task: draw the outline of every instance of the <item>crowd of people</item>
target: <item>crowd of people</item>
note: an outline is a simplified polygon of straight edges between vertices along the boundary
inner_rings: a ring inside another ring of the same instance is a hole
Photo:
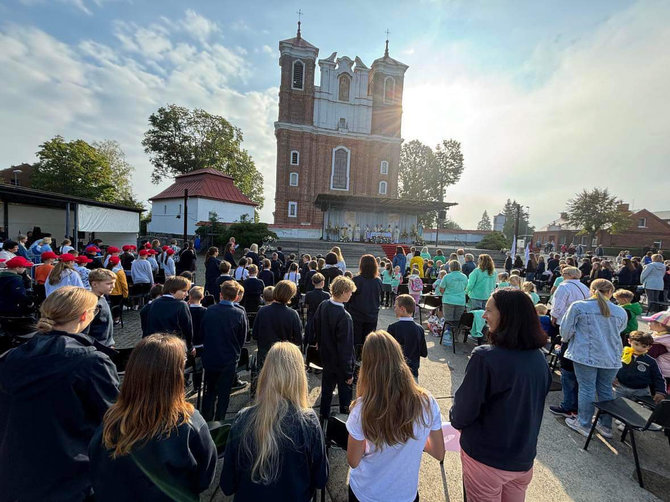
[[[22,257],[14,241],[5,241],[0,255],[0,317],[28,316],[39,305],[36,332],[0,356],[0,478],[6,500],[192,500],[214,482],[217,453],[207,422],[227,420],[231,393],[250,384],[238,378],[238,363],[251,338],[257,347],[251,374],[252,402],[233,416],[218,486],[237,501],[271,500],[308,501],[325,486],[330,472],[323,434],[334,408],[346,415],[349,500],[417,500],[420,463],[423,451],[441,461],[445,454],[442,414],[435,398],[418,383],[422,357],[429,355],[424,327],[415,321],[419,300],[428,292],[439,297],[445,329],[457,331],[464,313],[477,313],[486,324],[489,343],[474,348],[449,414],[452,427],[459,430],[464,487],[469,501],[522,500],[532,477],[536,445],[552,375],[541,348],[560,354],[563,403],[549,408],[577,432],[589,434],[596,399],[648,396],[656,402],[666,398],[670,375],[670,312],[661,310],[670,274],[661,254],[650,254],[648,263],[622,254],[620,259],[550,255],[508,258],[512,266],[498,273],[491,255],[474,256],[459,249],[447,257],[438,249],[398,247],[392,258],[363,255],[353,271],[337,246],[323,256],[298,255],[251,245],[242,251],[233,237],[222,249],[210,247],[204,255],[204,286],[195,286],[196,254],[193,244],[161,246],[159,240],[119,248],[94,241],[79,251],[64,241],[56,254],[44,237]],[[142,339],[132,350],[120,385],[113,329],[123,308],[140,308]],[[310,354],[317,354],[321,385],[319,412],[309,406],[306,367]],[[637,284],[626,276],[629,263],[643,266],[638,276],[646,292],[651,333],[640,331],[637,321],[642,312]],[[382,308],[393,308],[396,321],[379,330],[379,315]],[[605,414],[596,428],[608,438],[612,432]],[[201,409],[193,407],[191,396],[205,386]],[[547,305],[541,303],[538,288],[552,293]]]

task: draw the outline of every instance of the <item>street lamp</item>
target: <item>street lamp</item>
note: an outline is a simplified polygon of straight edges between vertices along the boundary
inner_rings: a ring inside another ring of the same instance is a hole
[[[15,169],[14,171],[13,169],[14,177],[14,185],[17,186],[18,186],[18,174],[22,172],[22,170],[20,169]]]

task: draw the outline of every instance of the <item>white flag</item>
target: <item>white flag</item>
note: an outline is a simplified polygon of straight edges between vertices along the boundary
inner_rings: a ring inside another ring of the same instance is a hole
[[[530,239],[526,246],[525,251],[525,262],[527,268],[530,258],[530,246],[531,244]]]
[[[517,249],[517,240],[516,236],[514,236],[512,246],[510,250],[510,255],[512,259],[513,262],[514,260],[516,255]]]

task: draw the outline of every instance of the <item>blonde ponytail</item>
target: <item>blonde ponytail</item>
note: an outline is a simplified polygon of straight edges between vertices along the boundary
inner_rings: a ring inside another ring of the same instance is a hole
[[[611,313],[610,308],[610,302],[608,298],[605,294],[609,294],[611,295],[614,290],[614,286],[609,280],[603,279],[597,279],[592,282],[590,287],[593,297],[597,299],[598,304],[602,317],[610,317]]]
[[[45,333],[52,331],[56,325],[62,325],[77,319],[86,311],[95,308],[98,302],[97,296],[91,292],[82,288],[71,286],[65,286],[55,291],[47,297],[40,307],[40,318],[37,323],[36,327],[38,331]]]

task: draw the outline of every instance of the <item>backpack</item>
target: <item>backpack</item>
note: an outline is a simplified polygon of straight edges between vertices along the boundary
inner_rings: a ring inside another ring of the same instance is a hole
[[[409,289],[413,292],[422,292],[423,290],[423,283],[420,277],[416,276],[417,277],[413,277],[409,278]]]

